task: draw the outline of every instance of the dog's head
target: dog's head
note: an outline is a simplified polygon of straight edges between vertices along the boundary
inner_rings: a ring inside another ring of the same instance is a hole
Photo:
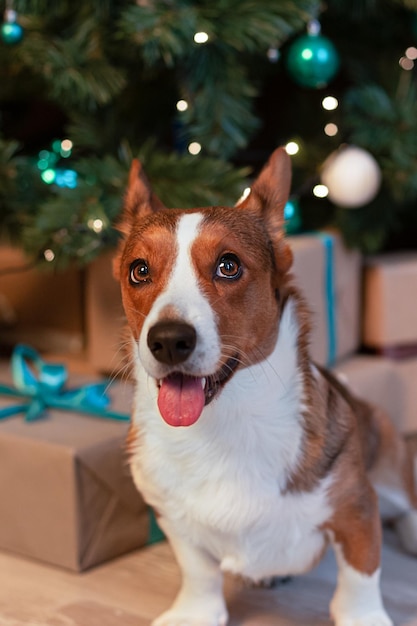
[[[138,161],[133,161],[120,228],[124,236],[114,263],[114,271],[121,284],[123,304],[141,365],[158,386],[158,405],[162,416],[170,425],[190,425],[198,419],[204,408],[225,386],[237,370],[265,359],[273,349],[277,335],[283,291],[286,285],[286,276],[292,261],[292,254],[284,238],[283,215],[290,188],[291,176],[290,158],[282,148],[276,150],[254,183],[248,196],[234,207],[213,207],[189,210],[167,209],[153,193]]]

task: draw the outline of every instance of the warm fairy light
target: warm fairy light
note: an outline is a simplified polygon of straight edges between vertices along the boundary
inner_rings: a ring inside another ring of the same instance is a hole
[[[60,148],[60,154],[63,158],[67,158],[71,156],[71,154],[73,146],[73,142],[68,139],[66,139],[61,141]]]
[[[414,61],[409,58],[408,58],[405,56],[404,56],[400,58],[399,63],[400,67],[403,69],[408,71],[413,69],[414,67]]]
[[[275,47],[270,47],[267,52],[267,57],[271,63],[277,63],[280,57],[280,51]]]
[[[184,100],[179,100],[176,105],[177,110],[181,112],[183,112],[187,110],[188,108],[188,102]]]
[[[338,127],[336,124],[332,123],[325,124],[324,131],[326,135],[331,137],[335,136],[338,132]]]
[[[193,142],[189,144],[188,149],[189,153],[193,155],[198,155],[200,152],[202,148],[201,144],[200,144],[197,142]]]
[[[209,38],[208,34],[206,32],[202,31],[200,32],[196,32],[194,36],[194,41],[199,44],[202,44],[207,42]]]
[[[87,223],[88,227],[96,233],[98,233],[102,232],[104,225],[103,221],[99,218],[95,218],[97,219],[89,219]]]
[[[65,151],[69,151],[71,150],[73,146],[73,142],[71,140],[67,139],[66,139],[61,142],[61,149]]]
[[[50,249],[46,249],[44,252],[44,257],[46,261],[51,262],[55,259],[55,253]]]
[[[416,60],[417,58],[417,48],[413,46],[411,46],[405,51],[405,55],[408,59],[412,60]]]
[[[333,96],[327,96],[323,98],[322,103],[322,107],[326,110],[330,111],[335,110],[338,106],[339,103],[337,99]]]
[[[329,192],[328,187],[322,184],[316,184],[313,189],[313,193],[316,197],[321,198],[326,198]]]
[[[286,144],[285,149],[288,155],[294,155],[298,153],[299,151],[299,145],[298,143],[294,141],[291,141]]]

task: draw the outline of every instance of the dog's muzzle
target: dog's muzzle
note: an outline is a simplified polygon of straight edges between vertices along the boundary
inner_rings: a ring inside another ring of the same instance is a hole
[[[194,423],[199,419],[204,407],[212,401],[220,390],[232,376],[237,368],[239,363],[237,357],[230,357],[215,373],[205,376],[194,376],[175,370],[175,366],[180,366],[184,364],[194,351],[197,341],[197,333],[193,326],[185,322],[179,321],[161,320],[149,329],[147,340],[148,347],[154,357],[159,363],[168,366],[169,374],[158,381],[158,406],[162,417],[170,426],[188,426]]]
[[[194,327],[187,323],[179,321],[163,320],[151,327],[148,333],[147,340],[147,344],[155,359],[161,363],[168,365],[178,365],[186,361],[195,349],[197,339],[197,335]]]

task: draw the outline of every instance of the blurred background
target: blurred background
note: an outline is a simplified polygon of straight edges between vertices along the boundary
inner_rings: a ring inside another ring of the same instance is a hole
[[[367,255],[417,248],[417,103],[416,99],[417,7],[416,0],[296,0],[87,0],[76,5],[68,0],[6,0],[1,6],[0,74],[0,343],[5,351],[18,340],[28,340],[45,350],[78,352],[94,341],[89,323],[92,308],[99,311],[113,303],[112,315],[121,316],[116,285],[112,283],[109,259],[118,237],[113,227],[119,213],[131,158],[140,157],[155,189],[167,206],[188,207],[215,204],[234,204],[276,145],[286,145],[294,166],[292,197],[286,208],[286,229],[291,235],[336,227],[346,247]],[[101,279],[109,300],[104,303],[92,295]]]

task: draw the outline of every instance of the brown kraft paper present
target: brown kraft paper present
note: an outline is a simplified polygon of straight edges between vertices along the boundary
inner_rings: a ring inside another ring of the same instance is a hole
[[[356,251],[351,251],[346,249],[339,234],[335,232],[319,232],[312,234],[287,237],[293,252],[294,261],[292,270],[296,284],[300,288],[312,314],[311,354],[314,360],[320,364],[330,366],[340,359],[355,352],[359,346],[361,325],[360,320],[361,268],[361,255]]]
[[[66,411],[49,409],[45,418],[26,423],[20,415],[0,421],[0,496],[1,500],[0,549],[77,571],[83,570],[146,544],[150,538],[151,522],[149,511],[133,484],[129,471],[124,446],[128,423]],[[110,395],[122,397],[122,405],[130,404],[131,388],[118,382]],[[0,396],[0,406],[17,403],[19,399],[10,400]],[[10,382],[5,377],[7,368],[0,370],[1,382]]]
[[[417,252],[404,252],[402,253],[389,253],[368,258],[366,264],[364,278],[364,302],[363,341],[366,346],[376,349],[388,356],[399,357],[408,354],[417,354]]]
[[[399,431],[405,434],[417,433],[417,358],[394,361],[386,357],[373,355],[354,355],[343,360],[336,365],[334,371],[347,386],[359,397],[383,408],[388,414]]]

